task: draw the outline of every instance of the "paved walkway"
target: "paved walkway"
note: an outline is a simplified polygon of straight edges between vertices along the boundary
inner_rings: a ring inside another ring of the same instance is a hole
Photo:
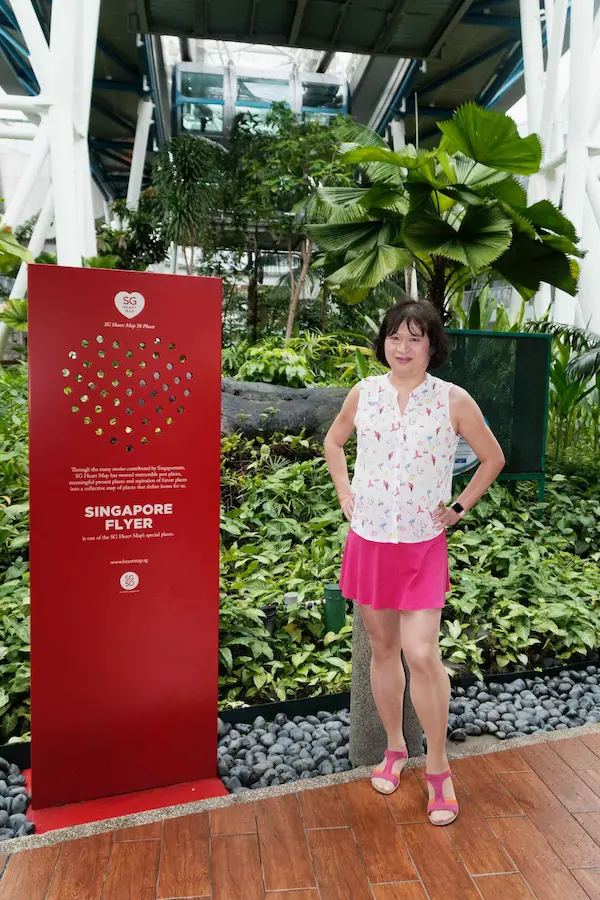
[[[426,822],[423,771],[415,768],[404,771],[400,790],[386,798],[374,792],[367,781],[357,781],[232,806],[14,854],[1,862],[0,900],[176,900],[204,898],[215,900],[482,900],[583,900],[600,897],[600,732],[573,738],[456,760],[452,763],[461,810],[458,820],[447,828],[434,828]]]

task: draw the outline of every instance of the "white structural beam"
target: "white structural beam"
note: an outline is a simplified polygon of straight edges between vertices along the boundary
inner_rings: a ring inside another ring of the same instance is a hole
[[[132,156],[126,201],[127,207],[133,210],[137,210],[142,183],[149,135],[153,113],[153,103],[149,97],[140,98],[138,107],[136,131]]]
[[[100,0],[85,0],[85,3],[77,4],[78,22],[76,48],[74,95],[74,150],[76,162],[79,222],[81,233],[81,251],[84,258],[95,256],[97,251],[93,206],[92,181],[90,175],[90,164],[88,138],[90,110],[100,6]]]
[[[582,236],[586,193],[586,182],[589,164],[588,143],[590,139],[591,114],[589,98],[589,81],[592,57],[594,21],[594,0],[578,0],[571,5],[569,109],[563,211],[573,223],[578,234]],[[575,298],[561,291],[556,291],[554,317],[556,321],[572,326],[577,322]]]
[[[15,126],[0,124],[0,138],[3,138],[17,140],[34,140],[38,132],[37,126],[26,124],[17,123]]]
[[[50,46],[52,87],[51,91],[53,102],[48,114],[50,124],[52,181],[54,193],[57,254],[59,264],[76,267],[81,266],[82,254],[80,223],[80,216],[78,212],[78,184],[75,149],[74,124],[75,61],[77,57],[78,23],[78,0],[53,0]]]
[[[543,99],[540,124],[540,135],[546,159],[551,146],[552,128],[559,101],[559,67],[563,48],[568,4],[569,0],[556,0],[555,4],[546,5],[547,27],[551,19],[551,31],[549,39],[547,68],[543,92]],[[550,9],[552,11],[551,16],[547,16]]]
[[[0,110],[17,110],[25,112],[33,112],[31,113],[46,111],[51,104],[49,96],[42,94],[35,96],[2,94],[0,97]]]
[[[520,0],[521,27],[524,65],[524,72],[528,117],[528,124],[530,132],[539,133],[542,111],[545,73],[544,67],[540,4],[538,0]]]
[[[13,228],[20,224],[26,205],[48,155],[50,143],[48,123],[44,121],[37,129],[37,133],[33,141],[29,158],[15,192],[8,205],[2,223]]]

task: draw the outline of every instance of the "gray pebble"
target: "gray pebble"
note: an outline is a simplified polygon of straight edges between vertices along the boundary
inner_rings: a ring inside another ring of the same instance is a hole
[[[327,759],[320,763],[318,767],[318,771],[320,775],[325,776],[333,774],[333,764]]]
[[[450,739],[454,741],[461,742],[465,741],[467,736],[465,730],[458,728],[453,731],[450,735]]]

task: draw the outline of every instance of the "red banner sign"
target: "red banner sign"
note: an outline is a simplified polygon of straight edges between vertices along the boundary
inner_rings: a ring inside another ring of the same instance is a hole
[[[31,266],[29,276],[32,647],[32,770],[37,808],[124,793],[216,775],[218,621],[221,286],[220,280],[117,271]]]

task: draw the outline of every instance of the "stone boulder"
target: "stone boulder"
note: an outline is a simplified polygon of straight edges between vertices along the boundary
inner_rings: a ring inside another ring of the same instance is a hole
[[[347,388],[290,388],[264,383],[244,382],[229,378],[222,378],[222,391],[221,433],[225,436],[238,431],[251,436],[257,433],[269,434],[280,432],[300,433],[304,428],[308,435],[323,438],[339,411],[348,392]]]

